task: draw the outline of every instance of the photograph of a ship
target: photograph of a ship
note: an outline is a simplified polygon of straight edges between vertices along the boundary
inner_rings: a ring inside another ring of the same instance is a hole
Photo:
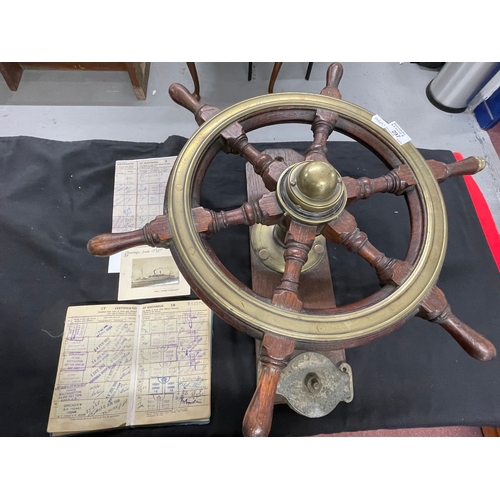
[[[175,264],[174,259],[170,256],[153,257],[155,258],[134,259],[132,263],[131,284],[131,288],[137,288],[157,286],[161,285],[164,286],[179,283],[179,271]]]

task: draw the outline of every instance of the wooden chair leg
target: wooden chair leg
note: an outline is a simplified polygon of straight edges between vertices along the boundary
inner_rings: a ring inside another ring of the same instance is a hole
[[[283,63],[281,62],[275,62],[272,72],[270,80],[268,89],[268,93],[273,93],[274,87],[274,85],[280,70]]]
[[[150,68],[150,62],[142,63],[135,63],[124,63],[128,73],[135,93],[138,100],[146,100]]]
[[[23,73],[23,69],[19,63],[15,62],[2,62],[0,65],[0,73],[4,78],[8,86],[11,91],[17,91]]]
[[[194,62],[186,62],[187,66],[192,78],[194,85],[194,92],[192,93],[199,102],[200,98],[200,87],[197,70]]]

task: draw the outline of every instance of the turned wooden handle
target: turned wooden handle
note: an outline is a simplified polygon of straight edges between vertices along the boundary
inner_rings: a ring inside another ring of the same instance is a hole
[[[331,87],[338,88],[341,79],[343,75],[343,66],[339,63],[334,63],[329,66],[327,72],[326,83],[327,87]]]
[[[87,245],[88,251],[95,256],[102,257],[108,257],[116,253],[136,246],[149,244],[144,234],[144,229],[134,231],[125,233],[110,233],[98,235],[90,240]]]
[[[451,177],[476,174],[485,168],[486,164],[486,160],[481,157],[469,157],[462,160],[448,164],[434,160],[428,160],[427,162],[431,169],[437,181],[440,183]]]
[[[448,175],[450,177],[465,175],[472,175],[484,169],[486,165],[486,161],[481,157],[468,157],[463,160],[449,164],[447,165]]]
[[[198,101],[194,95],[190,93],[188,89],[182,85],[177,83],[173,83],[169,88],[169,93],[173,101],[190,111],[195,115],[203,105]]]
[[[496,350],[493,344],[483,336],[457,318],[453,313],[449,312],[444,319],[437,322],[452,336],[469,355],[476,359],[483,361],[487,361],[496,357]]]
[[[255,392],[245,414],[243,422],[243,432],[244,436],[253,437],[265,437],[269,435],[272,423],[275,396],[282,368],[277,367],[263,366],[260,378]]]
[[[134,247],[142,245],[148,245],[152,247],[165,246],[171,237],[171,233],[168,215],[158,215],[155,219],[148,223],[142,228],[134,231],[121,233],[110,233],[98,235],[90,240],[87,245],[88,251],[92,254],[99,257],[107,257],[121,251]],[[202,217],[200,217],[202,223],[206,224],[206,220]],[[202,208],[203,216],[205,211]]]
[[[247,410],[243,422],[243,436],[260,437],[264,437],[268,435],[271,428],[276,391],[282,370],[286,367],[294,351],[295,342],[291,339],[275,335],[268,332],[263,336],[260,353],[260,361],[262,365],[261,375],[255,392]]]
[[[418,316],[441,325],[459,344],[468,354],[476,359],[483,361],[487,361],[493,359],[496,355],[496,350],[494,346],[490,341],[460,320],[453,314],[444,294],[437,286],[434,286],[422,302]]]

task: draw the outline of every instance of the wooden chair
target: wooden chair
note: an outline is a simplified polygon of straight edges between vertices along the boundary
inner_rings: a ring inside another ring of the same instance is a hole
[[[2,62],[0,65],[0,71],[11,91],[17,91],[24,71],[25,69],[30,70],[38,69],[45,70],[81,70],[104,71],[127,71],[129,75],[134,91],[138,100],[145,100],[147,95],[147,90],[150,68],[151,63],[147,62]]]

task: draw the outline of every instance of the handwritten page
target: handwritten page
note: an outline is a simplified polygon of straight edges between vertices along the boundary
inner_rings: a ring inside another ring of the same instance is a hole
[[[108,305],[106,306],[81,306],[68,308],[57,375],[49,421],[48,432],[63,432],[97,430],[121,426],[126,424],[130,386],[130,376],[135,334],[137,306],[133,305],[120,306]]]
[[[210,349],[211,311],[199,300],[193,301],[157,303],[142,305],[115,305],[81,306],[68,308],[47,432],[55,435],[100,430],[122,426],[207,420],[210,416]]]
[[[136,392],[134,425],[151,424],[179,420],[206,419],[210,417],[210,340],[207,328],[211,323],[211,311],[201,301],[185,301],[187,302],[147,304],[142,307],[141,327],[138,354],[137,390]]]
[[[175,161],[176,157],[162,157],[149,159],[127,160],[118,160],[115,165],[115,178],[112,219],[112,232],[127,232],[141,228],[157,216],[163,214],[164,195],[169,176]],[[120,272],[120,254],[110,257],[108,272]]]

